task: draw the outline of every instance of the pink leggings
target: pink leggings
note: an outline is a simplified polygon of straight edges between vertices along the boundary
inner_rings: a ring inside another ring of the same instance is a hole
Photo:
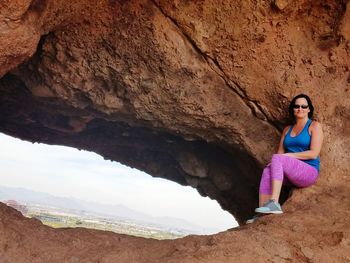
[[[292,157],[279,154],[274,154],[272,158],[270,163],[264,168],[260,183],[260,188],[259,192],[262,194],[272,195],[272,190],[271,186],[272,184],[272,180],[278,180],[283,181],[283,185],[294,185],[298,187],[306,187],[311,185],[315,183],[317,179],[318,175],[317,169],[310,165],[302,161]]]

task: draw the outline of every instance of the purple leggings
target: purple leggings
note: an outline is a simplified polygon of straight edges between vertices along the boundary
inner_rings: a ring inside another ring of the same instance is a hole
[[[298,187],[306,187],[311,185],[315,183],[317,179],[318,175],[317,169],[310,165],[302,161],[292,157],[279,154],[274,154],[272,158],[270,163],[264,168],[260,183],[260,188],[259,192],[262,194],[272,195],[272,190],[271,186],[272,184],[272,180],[278,180],[283,181],[283,185],[294,185]]]

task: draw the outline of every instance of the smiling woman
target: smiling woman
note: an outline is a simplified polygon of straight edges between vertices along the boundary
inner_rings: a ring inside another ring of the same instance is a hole
[[[299,94],[292,99],[289,106],[289,112],[291,123],[292,124],[284,128],[277,151],[273,156],[270,163],[266,166],[262,174],[260,185],[259,198],[259,207],[255,209],[255,213],[266,214],[279,214],[283,213],[282,209],[279,203],[279,199],[282,185],[294,186],[302,188],[310,186],[315,183],[318,177],[320,169],[320,160],[319,156],[323,140],[323,132],[320,123],[312,120],[314,109],[310,98],[304,94]],[[256,216],[246,222],[249,223],[253,222],[258,218]]]
[[[198,229],[204,234],[222,231],[238,225],[233,217],[227,212],[222,210],[217,202],[200,196],[194,188],[182,186],[178,184],[164,179],[154,178],[143,172],[120,164],[116,162],[105,161],[102,157],[94,153],[61,146],[52,146],[41,144],[34,144],[0,134],[0,143],[3,149],[0,153],[0,178],[2,186],[28,189],[34,191],[43,192],[55,196],[82,200],[89,203],[91,207],[100,204],[101,207],[122,205],[130,211],[155,218],[159,221],[171,218],[186,221],[193,227],[193,233],[199,233]],[[175,222],[173,227],[177,227]]]

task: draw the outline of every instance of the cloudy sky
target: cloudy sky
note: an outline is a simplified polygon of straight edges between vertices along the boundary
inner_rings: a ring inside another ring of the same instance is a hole
[[[185,187],[173,182],[164,179],[154,178],[143,172],[128,167],[116,162],[106,161],[100,156],[94,153],[61,146],[51,146],[43,144],[34,144],[4,135],[0,133],[0,185],[10,187],[19,187],[63,197],[72,197],[104,204],[123,204],[132,209],[154,216],[168,216],[185,219],[200,226],[226,230],[237,225],[234,219],[229,213],[222,210],[216,201],[201,197],[196,190],[190,187]]]

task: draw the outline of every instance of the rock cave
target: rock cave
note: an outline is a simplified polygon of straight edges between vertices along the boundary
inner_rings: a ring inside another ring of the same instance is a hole
[[[5,0],[0,5],[0,132],[33,142],[70,146],[95,152],[110,160],[114,160],[148,173],[196,188],[200,194],[216,200],[241,223],[252,215],[257,204],[258,186],[262,169],[276,149],[282,128],[288,121],[286,109],[291,98],[298,93],[307,93],[314,101],[317,119],[322,123],[326,135],[321,155],[321,176],[315,186],[285,193],[284,214],[280,216],[267,216],[257,223],[209,236],[192,236],[170,241],[151,240],[86,229],[52,229],[36,221],[24,217],[5,205],[0,204],[0,259],[6,262],[232,262],[239,259],[243,262],[350,262],[350,176],[350,96],[350,9],[347,0],[326,1],[280,0],[231,2],[227,1],[103,0],[99,1],[83,0],[72,2],[40,0]]]

